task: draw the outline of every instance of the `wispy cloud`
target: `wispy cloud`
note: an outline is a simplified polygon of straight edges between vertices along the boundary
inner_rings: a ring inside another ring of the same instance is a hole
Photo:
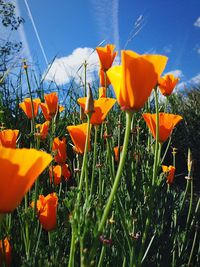
[[[26,58],[28,61],[32,62],[32,58],[30,49],[29,44],[27,40],[25,32],[23,22],[19,27],[17,31],[12,31],[11,34],[9,34],[7,29],[6,28],[3,34],[1,30],[1,37],[4,36],[6,41],[8,38],[9,40],[18,41],[16,42],[21,41],[22,43],[22,45],[21,56]],[[19,4],[18,0],[13,0],[13,2],[15,6],[15,12],[17,17],[20,17],[21,15],[20,7]],[[3,27],[1,27],[2,29],[3,31]]]
[[[178,78],[183,78],[184,76],[182,70],[178,69],[176,70],[172,70],[164,74],[166,75],[167,74],[171,74]]]
[[[199,16],[195,22],[194,21],[194,26],[197,27],[199,27],[200,29],[200,18]]]
[[[186,81],[184,81],[180,83],[179,83],[177,87],[179,91],[181,91],[188,88],[193,87],[191,86],[195,87],[200,85],[200,73],[199,73],[190,79]]]
[[[163,47],[163,52],[167,54],[171,53],[172,51],[172,45],[170,44]]]
[[[96,51],[92,48],[84,47],[86,48],[78,48],[74,50],[71,54],[65,57],[57,58],[53,63],[47,70],[47,74],[44,73],[45,79],[47,81],[53,81],[60,85],[66,84],[69,83],[73,78],[75,82],[79,83],[84,80],[84,69],[83,65],[86,60],[87,66],[87,82],[92,82],[92,81],[94,77],[94,73],[98,71],[99,67],[98,61],[98,57]]]
[[[103,0],[90,0],[92,5],[93,12],[95,21],[96,21],[99,33],[101,38],[106,40],[107,43],[114,43],[118,51],[120,48],[119,26],[118,23],[119,2],[119,0],[109,0],[111,1]]]

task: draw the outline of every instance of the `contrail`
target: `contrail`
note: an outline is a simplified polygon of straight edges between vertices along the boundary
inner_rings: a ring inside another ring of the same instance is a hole
[[[48,66],[48,62],[47,57],[45,53],[44,48],[42,44],[41,40],[39,36],[38,31],[35,24],[31,11],[27,2],[27,0],[24,0],[24,2],[26,6],[28,13],[29,16],[33,27],[38,41],[40,47],[45,61]]]

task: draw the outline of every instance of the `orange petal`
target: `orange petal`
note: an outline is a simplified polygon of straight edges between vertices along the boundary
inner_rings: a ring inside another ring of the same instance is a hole
[[[51,155],[44,152],[33,149],[15,149],[0,147],[0,164],[1,168],[0,181],[0,213],[5,213],[13,211],[19,204],[24,196],[30,188],[41,173],[48,165],[52,159]]]
[[[70,135],[71,138],[76,148],[76,151],[79,153],[83,154],[85,149],[85,145],[87,133],[87,123],[84,123],[79,125],[73,126],[67,126],[67,130],[69,131]],[[89,145],[88,150],[90,150],[90,142]],[[91,127],[90,128],[91,130]]]

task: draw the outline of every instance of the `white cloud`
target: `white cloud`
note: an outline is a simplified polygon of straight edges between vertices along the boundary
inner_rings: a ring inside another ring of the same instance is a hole
[[[106,40],[106,43],[113,43],[117,46],[116,47],[118,51],[120,49],[119,38],[118,11],[119,13],[119,0],[109,0],[111,1],[103,0],[89,0],[91,1],[94,17],[95,20],[97,24],[99,33],[101,38]]]
[[[178,90],[181,91],[185,89],[190,88],[192,86],[199,86],[200,84],[200,73],[199,73],[190,79],[186,81],[184,81],[178,84],[177,87]]]
[[[165,76],[167,74],[171,74],[178,78],[183,78],[183,76],[184,76],[182,71],[178,69],[177,70],[173,70],[166,73],[165,72]]]
[[[55,60],[51,66],[49,66],[49,70],[48,70],[46,75],[45,80],[49,81],[53,81],[57,83],[59,85],[65,84],[69,82],[74,78],[75,82],[80,83],[80,81],[84,81],[84,67],[81,67],[86,60],[87,64],[87,82],[92,82],[92,81],[94,77],[94,72],[97,72],[99,69],[99,63],[98,56],[95,50],[92,48],[84,47],[86,48],[78,48],[74,50],[71,54],[65,57],[57,58]],[[42,75],[45,76],[45,73]]]
[[[197,53],[200,54],[200,47],[198,48],[197,49]]]
[[[199,27],[200,27],[200,18],[199,16],[195,22],[194,21],[194,26]]]
[[[200,85],[200,73],[198,74],[191,79],[190,80],[189,82],[194,85]]]

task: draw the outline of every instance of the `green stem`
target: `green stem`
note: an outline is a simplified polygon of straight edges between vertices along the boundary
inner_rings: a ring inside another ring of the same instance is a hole
[[[73,227],[72,228],[72,234],[71,241],[70,250],[70,254],[69,258],[68,267],[73,267],[74,265],[74,261],[75,247],[75,235]]]
[[[27,81],[28,89],[31,101],[31,108],[32,118],[33,130],[32,128],[34,134],[35,132],[35,125],[34,110],[33,100],[32,96],[30,83],[28,73],[28,68],[25,68],[26,79]]]
[[[97,267],[101,267],[103,263],[104,258],[106,250],[106,247],[103,245],[102,247],[100,256]]]
[[[106,71],[104,71],[104,86],[106,89],[106,93],[105,97],[107,97],[107,81],[106,76],[107,78]]]
[[[196,242],[197,236],[198,231],[197,228],[196,229],[193,240],[192,247],[190,253],[189,259],[187,265],[189,267],[191,266],[191,263],[194,250]]]
[[[87,114],[87,120],[88,118],[87,127],[87,134],[86,138],[85,147],[84,153],[82,166],[81,170],[81,174],[79,184],[77,198],[77,206],[79,205],[80,199],[83,183],[83,179],[85,175],[85,170],[87,162],[87,155],[89,142],[90,136],[90,121],[91,115],[89,114]],[[87,186],[87,183],[86,184]],[[87,189],[86,190],[87,192]]]
[[[156,134],[155,151],[154,160],[153,173],[152,186],[154,186],[157,175],[158,163],[159,159],[158,159],[159,143],[159,114],[158,99],[157,90],[155,87],[154,92],[155,100],[156,116]]]
[[[129,112],[126,112],[126,129],[124,138],[124,142],[121,156],[120,160],[119,165],[115,179],[108,201],[104,210],[104,212],[98,228],[98,233],[100,233],[102,231],[109,214],[114,198],[119,184],[123,169],[126,157],[128,144],[130,134],[131,126],[131,122],[133,113]]]
[[[84,65],[84,97],[86,97],[87,85],[87,63],[85,60]]]
[[[97,151],[97,137],[98,129],[98,125],[95,125],[94,127],[95,131],[94,144],[94,148],[93,163],[92,171],[91,186],[90,193],[92,197],[94,186],[94,177],[96,165]]]

